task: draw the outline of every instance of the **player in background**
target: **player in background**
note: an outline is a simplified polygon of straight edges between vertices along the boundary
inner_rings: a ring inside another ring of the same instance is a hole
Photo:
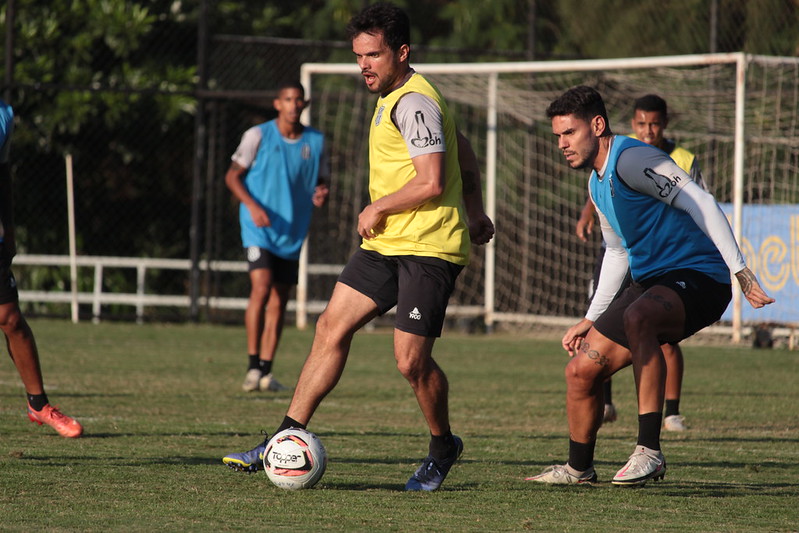
[[[379,3],[368,7],[352,18],[346,30],[368,91],[379,95],[370,125],[369,149],[370,167],[369,186],[371,201],[358,216],[357,230],[363,241],[340,275],[327,306],[317,322],[313,344],[303,368],[289,409],[277,432],[290,427],[305,428],[321,401],[336,385],[344,369],[353,336],[366,323],[396,306],[394,353],[398,369],[409,382],[430,431],[429,454],[404,486],[407,491],[437,490],[464,448],[461,439],[451,433],[448,405],[448,379],[431,355],[434,343],[441,333],[448,301],[460,271],[467,264],[470,248],[470,232],[474,243],[483,244],[493,236],[493,225],[484,212],[476,159],[468,142],[458,134],[451,113],[438,90],[410,67],[410,23],[407,15],[393,4]],[[222,460],[236,470],[255,471],[261,468],[266,441],[248,452],[228,455]]]
[[[667,103],[664,99],[654,94],[649,94],[635,100],[631,125],[633,132],[631,136],[658,148],[667,153],[700,187],[709,192],[703,179],[696,156],[689,151],[676,145],[675,141],[664,138],[664,132],[668,125],[669,120]],[[681,348],[678,343],[671,344],[667,343],[662,346],[667,369],[665,399],[664,428],[669,431],[684,431],[686,427],[684,418],[680,413],[679,408],[684,368],[684,361]],[[595,211],[593,204],[589,198],[583,208],[576,226],[576,235],[585,242],[593,230]],[[604,384],[604,408],[603,423],[609,423],[617,420],[617,412],[612,400],[612,380],[608,379]],[[591,289],[591,297],[598,282],[604,250],[604,242],[598,257]]]
[[[51,406],[44,388],[38,351],[33,333],[19,307],[19,297],[15,279],[11,269],[12,260],[16,253],[15,229],[13,211],[12,184],[9,160],[9,155],[13,125],[13,112],[12,107],[0,99],[0,326],[5,336],[9,354],[20,375],[27,394],[27,410],[29,419],[39,425],[46,424],[54,428],[61,436],[70,438],[79,437],[83,431],[81,424],[72,418],[60,412],[59,408]]]
[[[639,429],[636,449],[612,480],[612,484],[634,486],[665,477],[666,461],[659,445],[666,373],[661,344],[682,340],[719,319],[731,299],[730,272],[735,275],[747,300],[756,309],[772,302],[745,263],[726,218],[713,197],[696,184],[665,152],[638,140],[612,133],[601,95],[592,88],[581,86],[570,89],[552,102],[547,110],[558,145],[572,169],[592,169],[588,184],[590,196],[597,209],[606,248],[598,288],[584,319],[564,333],[561,344],[571,358],[566,367],[569,456],[566,465],[554,465],[528,480],[552,484],[588,484],[597,480],[593,459],[598,430],[602,422],[602,383],[620,369],[632,364],[637,393]],[[614,299],[629,270],[632,284]]]
[[[297,282],[300,250],[309,229],[313,208],[323,206],[328,196],[330,168],[322,132],[300,124],[300,115],[307,105],[304,89],[298,81],[280,85],[273,105],[278,114],[276,119],[257,125],[245,131],[225,177],[225,183],[239,202],[241,236],[249,267],[251,290],[245,315],[245,324],[249,365],[242,387],[245,391],[267,390],[276,391],[287,389],[272,376],[272,365],[282,332],[286,307],[291,289]]]

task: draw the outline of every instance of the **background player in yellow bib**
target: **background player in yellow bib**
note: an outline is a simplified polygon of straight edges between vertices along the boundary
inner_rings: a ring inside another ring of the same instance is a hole
[[[354,333],[369,321],[396,306],[394,353],[399,371],[409,381],[431,433],[428,455],[405,485],[406,491],[435,490],[441,485],[463,448],[463,442],[451,433],[448,408],[448,384],[446,376],[431,356],[434,342],[441,334],[446,308],[458,275],[468,261],[470,240],[480,245],[493,237],[494,226],[484,212],[476,158],[468,142],[458,133],[445,101],[436,88],[410,67],[410,21],[404,12],[392,4],[382,3],[367,7],[350,21],[347,31],[368,91],[379,95],[370,127],[369,148],[370,167],[369,186],[371,201],[358,216],[357,230],[364,240],[341,273],[327,307],[318,320],[313,345],[305,363],[286,417],[277,432],[289,427],[305,428],[322,399],[333,389],[342,374]],[[266,442],[247,452],[228,455],[222,460],[236,470],[257,471]]]

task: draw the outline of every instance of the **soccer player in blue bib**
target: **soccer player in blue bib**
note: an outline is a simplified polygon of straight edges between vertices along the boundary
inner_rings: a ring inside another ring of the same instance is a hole
[[[225,178],[226,184],[240,204],[241,237],[248,263],[251,288],[245,319],[249,365],[242,387],[245,391],[267,390],[277,391],[286,389],[272,376],[272,364],[282,332],[285,311],[291,287],[297,283],[300,250],[308,231],[314,206],[322,207],[328,195],[329,163],[326,155],[323,133],[300,123],[300,115],[308,103],[305,99],[304,89],[299,82],[289,82],[280,86],[273,105],[278,114],[276,119],[252,127],[244,133]]]
[[[51,406],[44,388],[38,352],[34,336],[19,307],[19,297],[15,278],[10,268],[16,249],[9,153],[13,126],[13,109],[0,99],[0,327],[5,335],[10,356],[20,375],[27,394],[27,410],[29,419],[39,425],[46,424],[54,428],[61,436],[71,438],[79,437],[83,431],[81,424],[74,419],[60,412],[59,408]]]
[[[636,486],[665,476],[666,464],[660,445],[660,437],[666,370],[661,344],[679,342],[719,319],[731,299],[730,272],[735,275],[747,300],[756,309],[773,302],[747,267],[726,218],[711,195],[705,191],[663,151],[638,140],[612,133],[601,94],[589,87],[579,86],[567,91],[551,103],[547,110],[559,147],[572,169],[593,169],[589,179],[589,193],[599,215],[600,225],[607,247],[597,290],[585,318],[566,332],[561,344],[571,357],[566,369],[569,434],[569,459],[565,465],[554,465],[528,480],[553,484],[591,483],[597,480],[593,459],[596,439],[603,415],[602,383],[618,370],[632,364],[638,397],[639,428],[637,444],[627,463],[614,476],[612,484]],[[632,284],[614,299],[629,269],[632,277]]]
[[[669,123],[668,105],[664,99],[654,94],[648,94],[635,100],[631,125],[633,132],[631,136],[666,152],[677,165],[688,173],[692,179],[708,192],[696,155],[665,137],[664,133]],[[679,407],[684,369],[684,363],[682,351],[678,343],[667,343],[662,346],[667,369],[665,397],[664,429],[668,431],[686,431],[685,419],[680,413]],[[585,242],[593,229],[595,211],[593,202],[588,198],[576,226],[576,235]],[[603,423],[613,422],[618,417],[612,399],[612,380],[608,379],[604,384],[604,408]],[[604,242],[597,261],[591,290],[591,294],[598,283],[604,249]]]

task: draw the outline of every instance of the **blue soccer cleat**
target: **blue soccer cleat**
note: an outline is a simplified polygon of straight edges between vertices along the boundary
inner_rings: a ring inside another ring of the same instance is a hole
[[[222,459],[222,462],[234,470],[250,473],[254,473],[263,469],[263,460],[266,447],[269,437],[265,433],[265,438],[263,442],[251,450],[246,452],[229,454]]]
[[[453,436],[456,448],[453,455],[443,460],[438,460],[430,456],[426,457],[422,464],[408,481],[405,487],[405,491],[433,491],[438,489],[443,482],[452,466],[460,456],[463,450],[463,442],[459,437]]]

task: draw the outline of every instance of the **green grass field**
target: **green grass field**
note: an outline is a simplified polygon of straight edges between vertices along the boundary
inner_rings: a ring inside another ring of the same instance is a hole
[[[596,457],[600,483],[591,487],[551,487],[534,485],[522,479],[566,458],[567,448],[563,370],[567,357],[556,340],[509,335],[467,336],[446,333],[436,346],[437,359],[450,377],[452,429],[464,439],[465,454],[437,493],[403,493],[404,483],[426,453],[428,434],[409,387],[394,367],[390,333],[362,333],[356,336],[348,366],[337,389],[323,402],[309,428],[321,437],[329,454],[328,470],[316,489],[294,492],[274,488],[263,473],[251,475],[230,471],[219,460],[228,452],[248,450],[258,442],[261,428],[271,432],[283,417],[292,393],[244,393],[239,389],[246,365],[243,326],[92,324],[74,325],[65,321],[33,320],[50,400],[84,423],[85,436],[74,440],[58,437],[52,429],[29,423],[24,413],[24,391],[9,359],[0,368],[0,531],[219,531],[236,530],[437,531],[798,531],[799,515],[799,352],[685,344],[686,374],[681,409],[692,429],[683,434],[664,433],[662,443],[669,467],[665,480],[639,489],[616,488],[608,482],[633,449],[637,432],[631,370],[616,375],[613,397],[620,411],[619,421],[600,430]],[[313,331],[286,330],[275,373],[284,383],[293,384],[309,346]]]

